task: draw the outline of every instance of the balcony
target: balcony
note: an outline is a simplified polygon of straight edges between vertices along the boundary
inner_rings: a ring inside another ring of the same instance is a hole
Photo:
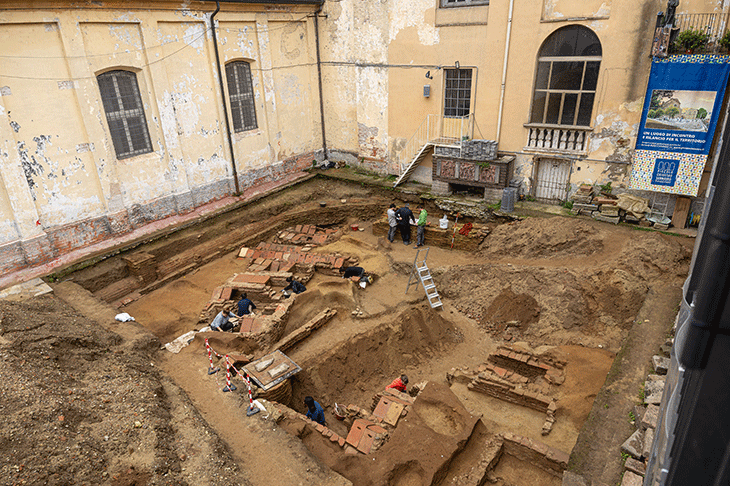
[[[588,144],[588,135],[593,129],[586,127],[582,127],[538,124],[526,124],[525,127],[529,129],[526,151],[534,151],[582,155],[587,152]]]

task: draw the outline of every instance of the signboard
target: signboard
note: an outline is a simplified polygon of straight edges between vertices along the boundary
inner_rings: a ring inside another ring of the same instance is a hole
[[[691,196],[696,196],[714,135],[730,70],[730,65],[728,56],[708,55],[675,55],[664,59],[654,58],[652,65],[636,145],[630,188]]]

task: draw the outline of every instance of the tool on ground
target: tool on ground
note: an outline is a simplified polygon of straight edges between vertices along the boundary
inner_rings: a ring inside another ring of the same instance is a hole
[[[412,270],[410,274],[406,290],[407,293],[412,282],[415,283],[415,279],[420,281],[426,293],[427,298],[431,307],[434,308],[442,306],[442,303],[429,270],[426,264],[426,261],[428,254],[430,248],[426,248],[417,250]],[[425,251],[426,253],[423,259],[419,261],[420,253],[421,251]]]
[[[457,230],[457,226],[459,215],[458,211],[457,213],[456,218],[454,225],[454,228],[452,236],[451,244],[450,249],[452,249],[453,250],[456,232]]]

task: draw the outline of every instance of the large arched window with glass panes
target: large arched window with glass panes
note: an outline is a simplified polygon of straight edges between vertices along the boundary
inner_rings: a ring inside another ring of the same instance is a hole
[[[571,25],[559,29],[551,34],[545,41],[539,51],[530,118],[530,124],[589,127],[591,123],[591,119],[600,67],[602,52],[600,41],[594,32],[582,25]]]

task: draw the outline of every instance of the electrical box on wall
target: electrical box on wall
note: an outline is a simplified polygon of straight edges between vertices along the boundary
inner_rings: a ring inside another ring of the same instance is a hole
[[[423,96],[427,98],[430,97],[430,85],[424,85],[423,88]]]

